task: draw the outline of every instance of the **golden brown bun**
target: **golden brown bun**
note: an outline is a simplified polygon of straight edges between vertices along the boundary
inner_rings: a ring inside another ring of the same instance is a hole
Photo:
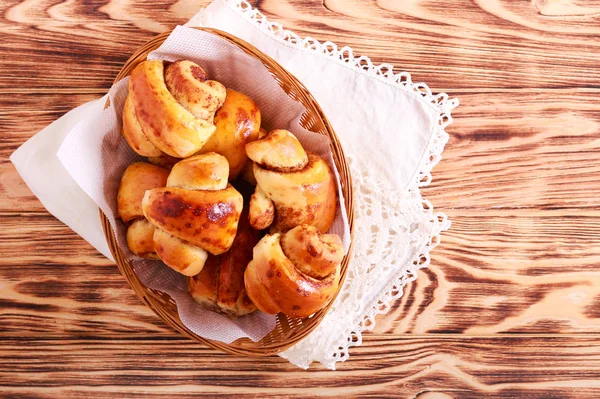
[[[217,304],[218,292],[219,269],[220,269],[218,256],[209,256],[202,269],[199,274],[189,277],[187,281],[188,285],[188,290],[194,300],[205,308],[216,311],[221,311]]]
[[[206,121],[212,123],[216,111],[222,106],[226,96],[226,89],[221,83],[212,80],[208,80],[208,75],[200,66],[190,61],[184,60],[180,60],[168,65],[165,69],[165,82],[168,90],[173,96],[184,108],[197,117]]]
[[[252,258],[252,252],[254,247],[259,240],[258,232],[250,227],[245,214],[243,214],[240,220],[236,237],[229,251],[219,256],[210,255],[202,271],[197,275],[188,279],[188,288],[193,298],[199,303],[205,307],[222,312],[231,317],[242,316],[254,312],[256,308],[246,293],[244,285],[244,273],[248,264]]]
[[[254,247],[253,258],[245,271],[245,285],[248,295],[258,309],[266,313],[275,314],[280,312],[293,317],[306,317],[321,309],[328,303],[338,290],[340,274],[340,263],[343,256],[343,249],[339,237],[332,235],[321,235],[314,226],[302,225],[282,234],[278,233],[266,236]]]
[[[184,68],[174,67],[170,81],[176,94],[187,106],[181,105],[169,90],[165,81],[165,70],[163,61],[154,60],[141,62],[131,73],[129,94],[131,98],[137,119],[145,136],[156,148],[170,156],[184,158],[198,151],[206,142],[214,132],[216,128],[212,123],[211,118],[203,119],[190,112],[185,106],[197,113],[196,109],[192,106],[195,101],[204,104],[208,95],[207,90],[212,90],[218,85],[207,85],[205,80],[192,83],[192,80],[202,80],[195,77],[193,73],[186,74]],[[207,112],[203,117],[208,117],[211,107]],[[176,84],[180,77],[182,84]],[[200,77],[205,79],[204,75]]]
[[[155,188],[166,187],[169,171],[154,165],[142,162],[138,162],[130,165],[125,171],[121,179],[117,198],[118,212],[118,216],[126,223],[136,218],[144,216],[142,209],[142,200],[146,191]]]
[[[340,237],[336,234],[320,234],[316,227],[306,225],[301,225],[283,234],[280,241],[283,251],[298,270],[314,278],[322,279],[333,272],[340,264],[344,255],[342,242]]]
[[[163,153],[158,148],[151,143],[143,132],[136,115],[131,96],[127,96],[123,109],[123,113],[122,117],[123,121],[123,128],[122,133],[131,148],[137,153],[142,156],[151,157],[160,157]]]
[[[254,161],[253,174],[257,182],[256,191],[250,202],[250,222],[255,229],[262,229],[271,226],[271,233],[285,231],[304,223],[317,227],[321,231],[327,231],[333,222],[335,215],[337,194],[333,175],[325,161],[316,154],[306,153],[296,138],[290,132],[280,130],[269,133],[266,137],[245,145],[248,155]]]
[[[258,140],[246,144],[246,151],[249,158],[254,162],[275,171],[284,172],[288,172],[301,170],[308,164],[308,156],[301,144],[293,134],[286,130],[273,130],[266,136]]]
[[[167,187],[175,187],[184,188],[188,190],[222,190],[226,188],[228,184],[228,179],[229,167],[226,159],[221,155],[214,153],[208,153],[204,155],[192,157],[182,160],[175,165],[173,167],[167,181]]]
[[[152,259],[157,259],[157,255],[154,251],[153,238],[155,227],[144,218],[142,207],[142,200],[146,191],[158,187],[163,187],[166,185],[169,172],[157,166],[142,162],[131,164],[123,174],[118,192],[117,198],[118,214],[124,223],[132,223],[128,226],[127,233],[127,243],[130,250],[137,256]]]
[[[243,205],[242,195],[227,182],[228,172],[227,161],[223,156],[213,153],[194,156],[183,160],[174,166],[167,180],[167,187],[147,191],[142,202],[142,207],[145,217],[158,228],[154,234],[154,247],[158,255],[168,266],[185,275],[194,275],[201,271],[208,256],[207,252],[217,255],[224,253],[231,247],[235,237]]]
[[[263,230],[272,225],[275,215],[275,208],[274,204],[262,190],[260,187],[257,187],[250,200],[251,207],[249,217],[250,224],[257,230]]]
[[[251,227],[246,216],[242,216],[233,245],[229,251],[219,256],[220,272],[219,276],[218,299],[218,306],[227,313],[232,313],[238,316],[252,312],[257,309],[247,295],[244,286],[244,273],[248,264],[252,258],[252,250],[259,241],[259,233]]]
[[[153,235],[153,249],[157,255],[165,264],[184,275],[189,276],[198,274],[202,269],[207,259],[208,253],[203,249],[172,235],[164,230],[157,228]]]
[[[178,237],[202,248],[213,254],[220,254],[228,250],[232,243],[236,233],[238,221],[241,213],[243,200],[241,196],[230,184],[226,189],[216,191],[190,190],[174,187],[159,188],[148,191],[143,200],[143,211],[147,219],[156,226]]]
[[[155,230],[155,226],[153,225],[144,218],[136,218],[127,229],[127,244],[129,248],[136,256],[151,259],[158,259],[156,252],[155,254],[153,239]]]
[[[242,93],[227,88],[227,95],[224,104],[217,112],[214,119],[216,131],[202,148],[199,153],[204,153],[213,151],[224,156],[228,161],[230,170],[229,175],[229,180],[234,180],[240,173],[249,160],[244,149],[246,144],[257,139],[261,122],[261,115],[258,107],[251,98]]]

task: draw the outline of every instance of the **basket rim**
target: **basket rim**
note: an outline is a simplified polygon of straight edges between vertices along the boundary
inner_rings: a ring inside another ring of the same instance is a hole
[[[177,312],[175,317],[162,308],[160,304],[156,305],[155,291],[145,286],[137,277],[130,262],[124,256],[116,241],[115,235],[106,215],[99,208],[99,214],[105,237],[112,255],[119,270],[138,297],[158,316],[167,324],[185,336],[213,348],[232,354],[259,357],[275,355],[290,347],[304,338],[317,327],[339,294],[344,283],[353,246],[354,224],[353,190],[351,174],[348,163],[338,138],[329,121],[316,100],[298,79],[273,59],[242,39],[218,29],[201,27],[192,27],[218,36],[237,46],[265,64],[265,60],[277,67],[278,72],[282,74],[307,94],[306,99],[317,113],[330,139],[330,145],[336,166],[340,175],[340,183],[345,192],[344,197],[346,203],[342,204],[346,209],[350,232],[350,246],[343,259],[339,288],[328,304],[314,315],[301,320],[311,319],[310,326],[303,327],[301,335],[275,345],[267,345],[260,349],[249,349],[238,344],[250,340],[246,338],[241,338],[229,344],[199,336],[187,328],[181,321]],[[136,64],[146,59],[148,53],[159,47],[173,31],[169,30],[156,36],[137,49],[123,65],[113,82],[113,85],[130,74],[126,72],[132,64]],[[342,177],[346,178],[344,182]]]

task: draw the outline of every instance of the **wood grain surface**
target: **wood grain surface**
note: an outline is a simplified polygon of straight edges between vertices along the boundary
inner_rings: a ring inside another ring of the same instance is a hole
[[[452,137],[425,195],[454,222],[434,252],[430,268],[421,272],[386,316],[378,318],[374,332],[365,335],[363,346],[351,349],[350,360],[331,372],[318,365],[305,372],[276,357],[256,360],[222,354],[178,336],[136,298],[114,266],[68,228],[49,215],[19,177],[7,158],[20,144],[73,107],[102,96],[129,55],[151,37],[186,21],[208,2],[192,0],[3,0],[0,4],[0,354],[0,397],[142,397],[217,396],[462,398],[600,397],[600,11],[600,0],[377,0],[274,0],[251,2],[270,18],[302,34],[350,46],[378,62],[389,62],[411,73],[414,81],[426,81],[434,92],[446,91],[462,101],[448,130]]]

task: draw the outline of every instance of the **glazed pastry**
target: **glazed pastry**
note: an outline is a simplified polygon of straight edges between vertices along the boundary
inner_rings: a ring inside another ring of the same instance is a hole
[[[257,244],[253,251],[253,258],[246,270],[244,279],[247,294],[258,309],[266,313],[275,314],[280,312],[293,317],[306,317],[323,308],[337,292],[340,278],[340,266],[344,253],[340,237],[334,234],[321,234],[314,226],[300,225],[286,232],[267,235]]]
[[[226,94],[224,86],[218,82],[209,80],[205,71],[198,65],[190,61],[179,61],[166,65],[163,61],[155,60],[141,62],[132,72],[129,84],[129,92],[123,111],[123,134],[132,149],[142,156],[156,157],[164,153],[173,157],[184,158],[194,154],[205,144],[216,129],[213,123],[214,113],[223,104]]]
[[[209,255],[202,271],[195,276],[188,278],[188,289],[193,298],[204,307],[224,313],[230,317],[239,317],[253,312],[257,309],[246,293],[244,285],[244,273],[248,264],[252,258],[252,250],[259,240],[258,232],[252,229],[247,219],[247,212],[244,212],[241,217],[235,239],[229,251],[219,256]]]
[[[142,216],[142,217],[136,219],[128,226],[126,237],[128,247],[136,256],[149,259],[159,259],[154,249],[153,237],[155,232],[155,226]]]
[[[117,197],[117,201],[118,215],[125,224],[130,222],[127,232],[127,243],[130,250],[136,255],[140,257],[156,259],[157,257],[153,247],[154,226],[145,219],[142,209],[142,200],[146,191],[152,189],[166,186],[169,171],[154,165],[142,162],[138,162],[131,165],[126,169],[121,179]]]
[[[254,176],[253,162],[247,162],[243,169],[241,173],[242,178],[247,182],[254,186],[258,185]],[[268,134],[266,130],[265,129],[261,127],[258,134],[258,138],[260,139],[264,137]]]
[[[249,216],[251,225],[256,229],[260,230],[271,226],[271,233],[285,231],[301,224],[309,224],[324,232],[329,229],[334,220],[336,207],[336,188],[332,173],[326,162],[316,154],[307,153],[294,135],[286,130],[274,130],[261,139],[246,144],[247,155],[254,163],[253,170],[257,185],[250,202]]]
[[[224,156],[228,161],[230,170],[229,179],[234,180],[240,173],[248,162],[248,158],[245,151],[245,144],[258,138],[261,121],[261,115],[259,109],[252,99],[242,93],[227,88],[227,93],[225,101],[214,117],[214,123],[216,127],[216,131],[202,148],[199,153],[215,152]]]
[[[200,66],[190,61],[182,60],[167,65],[165,69],[164,79],[167,89],[177,101],[188,111],[199,119],[212,123],[216,111],[223,105],[226,98],[226,88],[220,83],[213,80],[208,80],[208,75]]]
[[[175,270],[187,276],[197,275],[202,269],[209,254],[218,255],[229,250],[235,237],[243,203],[242,195],[227,182],[229,171],[227,160],[222,156],[215,153],[208,153],[187,158],[174,165],[168,177],[166,187],[147,191],[142,202],[143,213],[156,228],[153,239],[155,252],[163,262]]]
[[[124,103],[122,119],[123,119],[122,133],[129,145],[134,151],[140,155],[147,157],[157,157],[163,154],[146,136],[143,132],[141,125],[137,117],[135,112],[131,95],[128,95]]]

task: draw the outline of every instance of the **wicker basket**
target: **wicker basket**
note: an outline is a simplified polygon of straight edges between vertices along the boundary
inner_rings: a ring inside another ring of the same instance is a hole
[[[323,309],[308,318],[292,318],[278,313],[276,328],[258,342],[254,342],[247,338],[239,339],[230,344],[203,338],[190,331],[180,320],[175,303],[168,295],[148,288],[141,283],[133,270],[131,263],[127,261],[118,245],[108,220],[104,214],[100,212],[104,232],[110,248],[119,269],[138,296],[159,316],[168,324],[185,335],[209,346],[230,353],[249,356],[267,356],[281,352],[307,336],[322,320],[333,300]],[[293,99],[301,103],[308,111],[301,120],[302,125],[307,129],[330,137],[334,161],[340,174],[342,188],[351,231],[353,224],[353,194],[349,168],[338,139],[318,104],[305,87],[292,75],[271,58],[249,44],[230,34],[215,29],[197,28],[219,36],[240,48],[263,63],[286,93]],[[136,65],[145,60],[148,53],[159,47],[171,32],[167,32],[159,35],[137,50],[122,68],[115,80],[116,82],[129,75]],[[350,256],[346,255],[342,261],[341,274],[342,283],[345,277]]]

